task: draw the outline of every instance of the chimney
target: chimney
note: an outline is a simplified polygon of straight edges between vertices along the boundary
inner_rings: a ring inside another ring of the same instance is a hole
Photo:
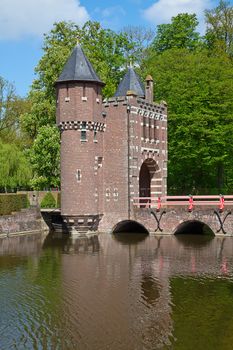
[[[147,75],[146,80],[145,98],[149,103],[153,103],[153,77],[152,79],[151,75]]]

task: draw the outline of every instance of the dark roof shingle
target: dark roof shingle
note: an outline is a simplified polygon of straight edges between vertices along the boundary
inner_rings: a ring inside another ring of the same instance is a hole
[[[89,81],[96,82],[100,84],[105,85],[104,84],[97,75],[93,68],[91,64],[85,55],[80,45],[81,44],[77,44],[72,53],[68,59],[56,83],[72,81]]]
[[[139,76],[136,73],[132,67],[129,67],[128,70],[123,78],[120,83],[114,96],[117,97],[121,96],[125,96],[127,95],[127,91],[133,91],[140,97],[145,97],[145,95],[144,86],[140,80]]]

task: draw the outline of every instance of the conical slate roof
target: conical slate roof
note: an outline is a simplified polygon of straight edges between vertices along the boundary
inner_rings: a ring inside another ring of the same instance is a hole
[[[105,85],[104,84],[97,75],[93,68],[91,64],[85,55],[80,45],[81,44],[77,44],[73,51],[71,55],[68,59],[64,67],[62,72],[59,77],[56,83],[72,81],[89,81],[96,82],[100,84]]]
[[[132,67],[129,67],[128,70],[123,78],[120,83],[114,96],[116,97],[121,96],[125,96],[127,95],[127,91],[133,91],[140,97],[144,97],[145,95],[144,87],[138,76]]]

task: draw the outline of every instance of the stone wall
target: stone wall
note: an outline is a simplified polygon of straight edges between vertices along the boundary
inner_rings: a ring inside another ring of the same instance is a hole
[[[32,208],[28,209],[24,209],[19,212],[13,213],[10,215],[0,216],[0,236],[3,235],[15,234],[19,233],[37,231],[44,229],[43,223],[41,217],[40,210],[36,208]]]

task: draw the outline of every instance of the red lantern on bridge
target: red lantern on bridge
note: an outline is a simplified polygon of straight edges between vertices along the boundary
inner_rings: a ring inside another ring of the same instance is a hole
[[[225,199],[224,201],[224,197],[225,196],[221,195],[220,196],[219,210],[221,213],[224,209],[224,203]]]
[[[194,206],[193,197],[192,195],[189,195],[189,205],[188,210],[189,212],[193,211]]]

